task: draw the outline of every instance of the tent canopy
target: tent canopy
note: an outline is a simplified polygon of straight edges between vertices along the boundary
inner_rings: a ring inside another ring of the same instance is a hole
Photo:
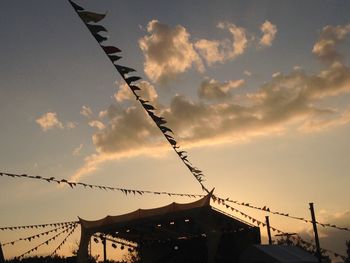
[[[240,254],[248,245],[260,243],[260,235],[259,228],[220,211],[210,206],[210,200],[212,196],[212,191],[209,194],[198,200],[193,202],[184,204],[172,203],[165,206],[152,209],[139,209],[130,213],[116,216],[107,216],[98,220],[90,221],[79,218],[82,230],[78,258],[79,263],[85,262],[87,255],[87,248],[92,234],[99,233],[117,238],[123,239],[130,242],[137,243],[143,262],[186,262],[185,259],[189,262],[215,262],[215,258],[218,256],[230,258],[237,258]],[[177,261],[173,261],[166,259],[173,255],[175,246],[182,248],[177,250]]]

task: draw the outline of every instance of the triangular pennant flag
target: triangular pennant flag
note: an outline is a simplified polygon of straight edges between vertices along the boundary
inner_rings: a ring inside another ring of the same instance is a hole
[[[138,86],[134,85],[129,85],[129,87],[133,90],[131,91],[141,90]]]
[[[104,37],[97,33],[93,34],[93,35],[97,41],[97,42],[101,43],[107,40],[109,38],[105,37]]]
[[[83,11],[84,9],[78,5],[73,2],[74,1],[69,0],[70,3],[76,11]]]
[[[92,22],[96,23],[100,21],[105,18],[106,14],[100,14],[92,12],[86,11],[80,11],[82,12],[78,12],[78,14],[82,20],[86,23]]]
[[[154,121],[155,121],[158,126],[161,125],[165,124],[167,123],[163,117],[159,117],[152,112],[149,112],[149,114]]]
[[[169,128],[165,126],[159,126],[159,127],[163,133],[170,132],[174,134],[172,130]],[[186,151],[182,151],[180,152],[184,152]]]
[[[131,68],[119,65],[117,65],[115,66],[119,73],[124,76],[124,75],[132,72],[136,72],[136,70]]]
[[[122,51],[118,48],[114,46],[101,46],[107,55],[108,54],[112,54],[117,53]]]
[[[127,83],[129,85],[133,82],[135,82],[141,79],[141,77],[135,76],[131,76],[133,77],[129,77],[124,79]]]
[[[100,32],[107,32],[107,30],[104,26],[100,25],[95,25],[87,24],[88,29],[94,34],[96,34]]]
[[[114,55],[108,55],[109,58],[112,62],[113,63],[118,60],[122,58],[122,57]]]
[[[146,103],[142,103],[142,106],[146,109],[144,110],[151,111],[156,109],[151,105]]]

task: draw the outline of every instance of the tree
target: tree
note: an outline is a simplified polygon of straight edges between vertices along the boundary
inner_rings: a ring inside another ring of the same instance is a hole
[[[350,263],[350,240],[346,241],[347,252],[346,250],[347,254],[347,258],[345,259],[345,263]]]

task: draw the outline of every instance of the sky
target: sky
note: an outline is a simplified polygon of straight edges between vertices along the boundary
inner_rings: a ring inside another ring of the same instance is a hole
[[[344,0],[320,1],[134,1],[76,1],[88,10],[108,14],[101,22],[108,30],[106,43],[122,49],[120,64],[137,70],[142,97],[147,98],[167,121],[182,149],[186,150],[192,163],[203,171],[206,186],[218,195],[302,217],[310,218],[309,203],[314,202],[318,221],[350,228],[349,160],[350,102],[350,20],[348,14],[350,3]],[[0,17],[0,87],[1,91],[0,102],[0,172],[43,176],[125,188],[203,194],[199,184],[174,152],[151,120],[136,101],[115,69],[67,1],[33,1],[5,0],[0,2],[0,9],[4,11]],[[136,197],[120,193],[64,187],[38,181],[2,176],[0,187],[0,227],[77,220],[78,216],[92,221],[108,215],[119,215],[140,208],[152,208],[173,202],[186,203],[194,199],[146,195]],[[350,240],[350,232],[320,228],[321,246],[345,255],[345,240]],[[312,225],[270,214],[271,225],[284,231],[300,233],[311,240]],[[33,244],[22,244],[4,247],[5,258],[15,257]],[[5,243],[28,233],[1,232],[0,242]],[[68,255],[79,239],[78,230],[60,254]],[[236,207],[263,221],[266,214],[248,208]],[[42,254],[53,252],[54,244],[37,251]],[[261,233],[264,238],[266,229],[261,227]],[[225,207],[213,204],[226,212]]]

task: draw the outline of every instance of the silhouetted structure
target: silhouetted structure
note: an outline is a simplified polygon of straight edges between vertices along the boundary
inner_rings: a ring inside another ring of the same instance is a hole
[[[94,221],[87,221],[80,218],[81,228],[81,239],[78,254],[78,263],[86,262],[88,255],[88,246],[91,236],[96,233],[100,233],[127,240],[138,244],[138,249],[139,255],[143,263],[192,262],[210,263],[217,262],[238,262],[240,254],[249,246],[255,244],[260,244],[260,235],[259,228],[244,222],[239,219],[225,214],[217,210],[210,206],[210,201],[212,193],[201,199],[192,203],[182,204],[173,203],[166,206],[153,209],[140,209],[127,214],[116,216],[108,216],[102,219]]]

